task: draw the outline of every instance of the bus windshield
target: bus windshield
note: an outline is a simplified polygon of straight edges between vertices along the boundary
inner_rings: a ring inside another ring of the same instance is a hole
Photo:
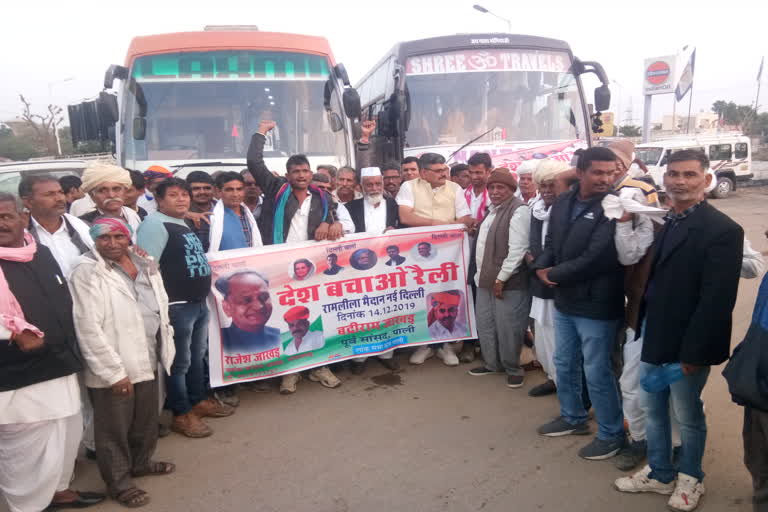
[[[125,159],[128,166],[137,161],[244,159],[250,139],[263,118],[277,121],[277,127],[269,134],[264,153],[265,157],[286,157],[297,152],[309,155],[346,155],[344,131],[331,131],[323,104],[323,87],[328,75],[328,60],[324,57],[292,53],[242,51],[171,54],[138,58],[131,71],[131,79],[126,86],[125,125]],[[134,119],[146,118],[146,134],[143,140],[134,139]]]
[[[406,139],[409,147],[463,144],[487,132],[477,143],[586,139],[586,126],[578,84],[570,69],[571,61],[567,52],[494,49],[490,50],[470,50],[415,56],[408,59],[406,68],[407,78],[406,82],[411,108],[410,121]]]

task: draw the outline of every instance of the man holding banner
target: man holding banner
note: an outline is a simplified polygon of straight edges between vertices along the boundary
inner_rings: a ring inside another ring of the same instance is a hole
[[[474,222],[468,205],[460,187],[448,179],[448,167],[443,156],[435,153],[426,153],[419,158],[419,167],[422,177],[403,183],[397,197],[400,219],[403,224],[411,227],[420,226],[434,226],[446,224],[463,223],[470,229],[474,229]],[[437,354],[447,366],[455,366],[459,364],[457,353],[461,351],[463,343],[459,342],[451,343],[443,343]],[[410,364],[422,364],[436,353],[429,345],[422,345],[411,355]],[[419,254],[426,259],[420,249]]]

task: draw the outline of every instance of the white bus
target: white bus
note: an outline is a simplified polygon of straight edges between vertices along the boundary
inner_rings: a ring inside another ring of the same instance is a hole
[[[751,145],[749,137],[739,134],[726,134],[706,136],[681,137],[672,139],[660,140],[649,143],[641,144],[636,147],[636,157],[644,162],[658,187],[663,191],[663,176],[667,168],[667,161],[672,152],[684,149],[694,149],[705,153],[710,160],[710,168],[714,171],[717,178],[717,185],[711,194],[717,198],[726,198],[736,187],[738,182],[749,180],[753,177],[751,166]]]
[[[374,162],[381,163],[430,152],[439,153],[458,162],[464,162],[475,152],[491,153],[495,165],[515,170],[523,160],[551,157],[569,161],[576,149],[588,146],[591,142],[590,110],[586,101],[580,78],[583,73],[595,73],[603,84],[595,90],[595,114],[608,109],[610,102],[607,75],[597,62],[583,62],[574,57],[565,41],[532,36],[503,34],[467,34],[431,38],[398,43],[355,85],[360,96],[364,119],[377,119],[377,129],[371,141]]]

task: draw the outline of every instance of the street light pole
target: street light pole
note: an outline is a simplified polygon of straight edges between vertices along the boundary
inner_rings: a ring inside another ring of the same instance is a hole
[[[478,4],[473,5],[473,7],[476,10],[482,13],[486,13],[491,15],[507,23],[507,33],[511,33],[512,27],[511,20],[498,15],[491,11]]]
[[[68,77],[61,80],[50,82],[48,84],[48,93],[49,101],[52,106],[53,102],[53,86],[64,83],[74,80],[74,77]],[[57,156],[60,156],[62,152],[60,139],[58,131],[58,123],[56,123],[54,117],[53,122],[54,135],[57,147]]]

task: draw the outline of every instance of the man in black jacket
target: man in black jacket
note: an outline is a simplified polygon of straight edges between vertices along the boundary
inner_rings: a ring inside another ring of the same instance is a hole
[[[705,189],[713,177],[706,172],[710,162],[703,152],[683,149],[671,155],[664,178],[664,183],[671,205],[664,227],[656,237],[653,247],[653,262],[640,310],[641,335],[644,339],[641,360],[641,384],[659,376],[661,371],[676,370],[679,377],[658,392],[641,389],[641,402],[647,413],[646,438],[649,465],[633,476],[619,479],[614,483],[618,490],[628,492],[653,492],[672,495],[667,505],[673,510],[693,511],[704,493],[702,461],[706,437],[706,423],[700,395],[706,383],[711,366],[721,364],[729,357],[732,319],[742,262],[744,233],[739,225],[705,201]],[[671,402],[680,425],[682,444],[679,470],[671,464],[670,422],[669,407]]]
[[[0,194],[0,264],[6,288],[0,292],[19,304],[20,312],[2,309],[5,319],[0,322],[0,445],[2,452],[0,459],[0,491],[11,510],[42,510],[48,506],[82,508],[103,501],[104,495],[73,491],[69,487],[83,430],[80,391],[77,374],[83,368],[77,344],[72,315],[72,301],[63,273],[47,247],[37,244],[32,236],[23,232],[28,220],[13,195]]]
[[[614,154],[606,148],[594,147],[585,151],[579,160],[577,172],[579,184],[568,192],[560,196],[552,207],[544,251],[534,262],[533,267],[542,283],[554,289],[556,347],[554,359],[557,376],[557,389],[561,412],[561,417],[537,429],[541,435],[553,437],[574,434],[588,434],[587,415],[582,396],[582,365],[599,428],[596,438],[578,452],[581,457],[591,460],[600,460],[612,457],[622,448],[624,440],[623,418],[616,379],[612,371],[611,357],[624,307],[623,270],[619,263],[614,242],[615,222],[606,218],[601,205],[602,199],[609,193],[616,167]]]

